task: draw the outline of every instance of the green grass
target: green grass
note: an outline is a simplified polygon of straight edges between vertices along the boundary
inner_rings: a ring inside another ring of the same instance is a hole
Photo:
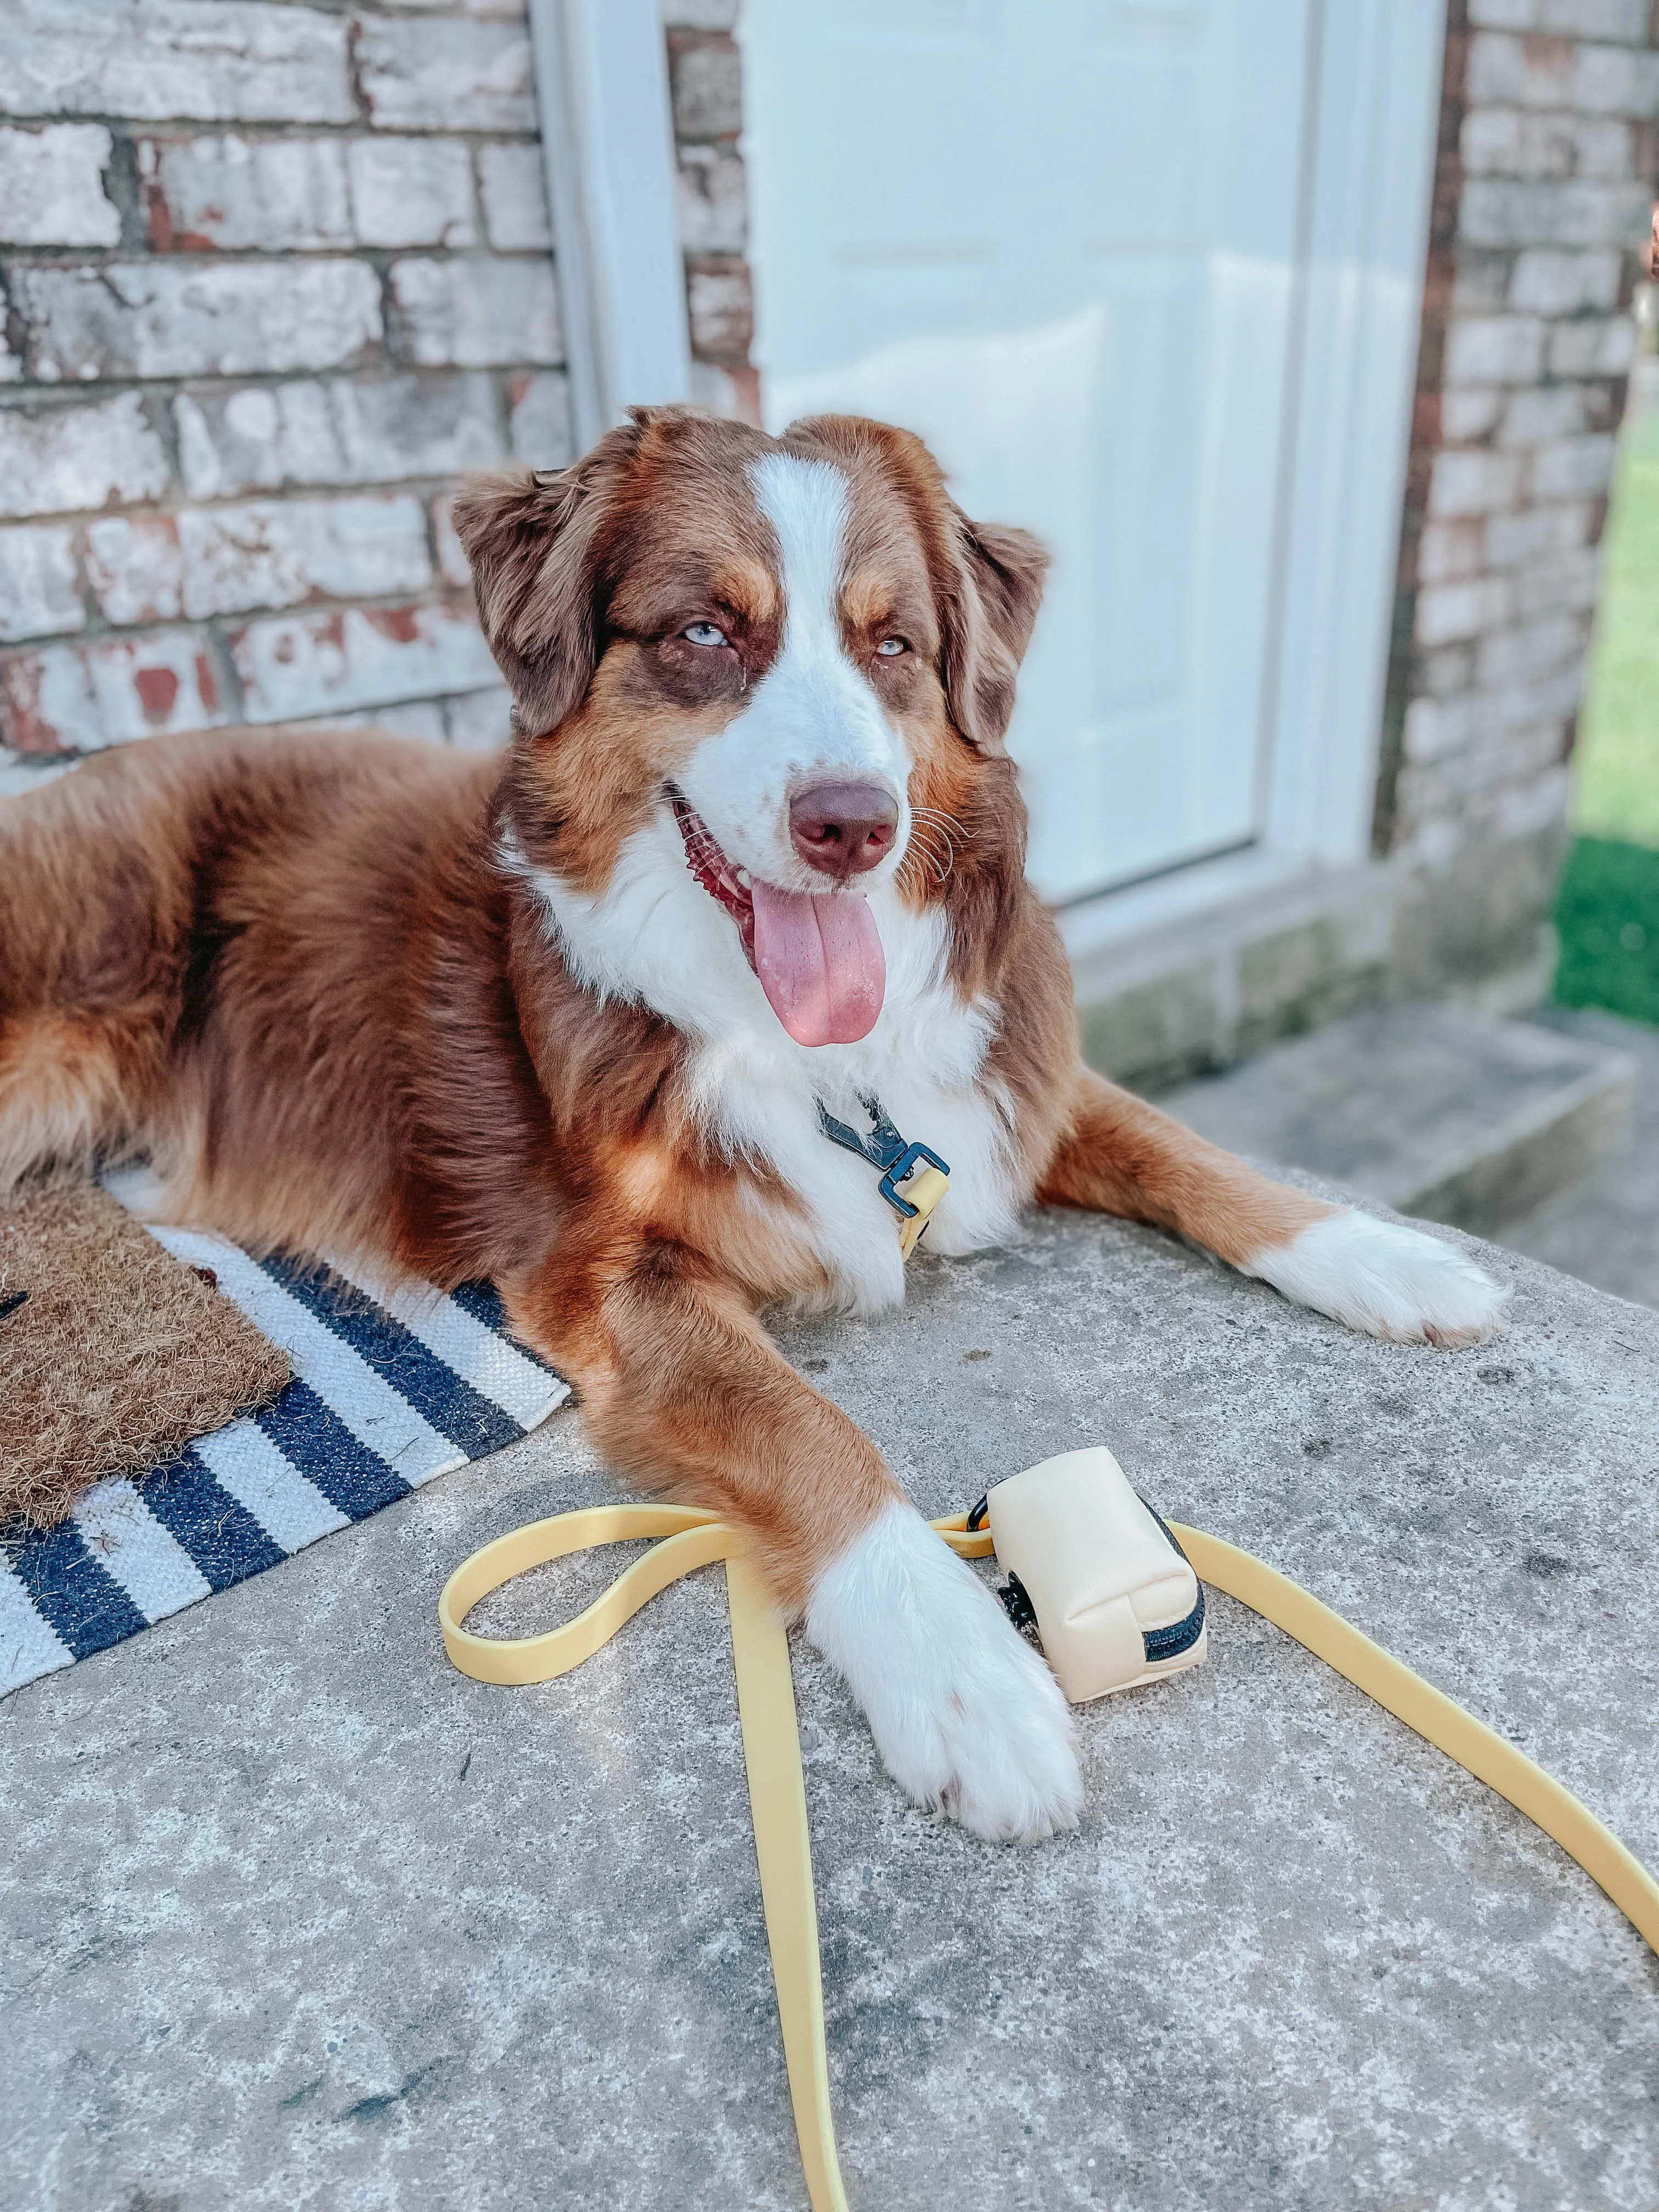
[[[1659,407],[1652,407],[1626,432],[1605,542],[1605,562],[1589,684],[1575,756],[1572,825],[1577,833],[1560,886],[1556,915],[1561,946],[1555,994],[1564,1004],[1603,1007],[1632,1018],[1659,1025]]]
[[[1601,1006],[1631,1018],[1659,1024],[1659,848],[1582,836],[1571,847],[1558,898],[1557,920],[1561,947],[1555,994],[1564,1005]]]
[[[1659,848],[1659,405],[1631,425],[1625,437],[1604,544],[1604,568],[1589,684],[1575,757],[1572,826],[1580,836]]]

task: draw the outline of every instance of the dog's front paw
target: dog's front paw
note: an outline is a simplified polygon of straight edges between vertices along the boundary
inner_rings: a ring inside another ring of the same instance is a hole
[[[866,1715],[882,1757],[893,1776],[920,1803],[942,1808],[978,1835],[994,1841],[1034,1842],[1076,1822],[1083,1796],[1067,1703],[1044,1662],[1013,1629],[994,1595],[910,1507],[896,1501],[819,1577],[805,1624],[811,1639],[843,1673]]]
[[[1453,1244],[1348,1208],[1316,1220],[1287,1244],[1261,1253],[1245,1271],[1267,1280],[1288,1297],[1367,1333],[1394,1340],[1459,1346],[1482,1341],[1497,1332],[1509,1294]]]

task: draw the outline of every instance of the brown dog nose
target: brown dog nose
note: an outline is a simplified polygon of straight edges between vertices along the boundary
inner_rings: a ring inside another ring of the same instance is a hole
[[[796,851],[808,865],[840,881],[877,866],[893,848],[899,813],[895,798],[882,787],[866,783],[824,783],[799,792],[791,800],[789,812],[791,838]]]

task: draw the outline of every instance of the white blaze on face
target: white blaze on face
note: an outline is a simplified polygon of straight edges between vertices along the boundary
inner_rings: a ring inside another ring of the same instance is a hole
[[[757,502],[773,527],[781,551],[784,613],[777,654],[747,705],[720,732],[703,743],[680,778],[682,789],[730,860],[750,873],[755,910],[755,968],[774,1011],[793,1037],[807,1045],[854,1042],[867,1033],[880,1012],[885,970],[880,938],[864,892],[872,884],[890,880],[908,842],[908,752],[867,678],[848,659],[842,636],[838,606],[850,488],[842,471],[829,464],[775,453],[755,463],[750,473]],[[894,795],[901,816],[893,850],[856,887],[832,891],[793,848],[789,804],[795,793],[823,783],[877,784]]]

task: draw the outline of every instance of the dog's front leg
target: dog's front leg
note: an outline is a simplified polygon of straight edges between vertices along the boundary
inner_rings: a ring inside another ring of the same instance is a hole
[[[1334,1206],[1269,1178],[1092,1072],[1082,1070],[1073,1117],[1038,1189],[1044,1202],[1091,1208],[1158,1224],[1210,1249],[1246,1274],[1261,1278],[1289,1297],[1368,1333],[1398,1340],[1457,1345],[1483,1340],[1497,1329],[1506,1294],[1454,1245],[1346,1207]]]
[[[988,1839],[1035,1840],[1075,1821],[1082,1797],[1067,1706],[1047,1666],[1010,1626],[995,1598],[913,1508],[869,1438],[787,1366],[738,1292],[682,1246],[649,1242],[626,1252],[562,1256],[508,1302],[514,1325],[571,1376],[595,1440],[617,1472],[730,1517],[749,1533],[779,1604],[842,1672],[864,1710],[889,1771],[918,1802],[943,1808]]]

